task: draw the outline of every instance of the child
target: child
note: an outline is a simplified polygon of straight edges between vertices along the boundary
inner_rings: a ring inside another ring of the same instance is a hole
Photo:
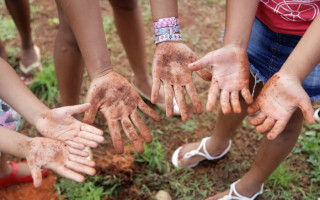
[[[42,66],[40,62],[40,50],[34,43],[32,39],[32,33],[30,23],[30,8],[28,0],[14,0],[16,1],[9,0],[5,0],[6,6],[9,12],[12,17],[19,32],[21,40],[21,53],[19,65],[20,73],[20,77],[23,82],[28,85],[32,83],[35,79],[34,75],[34,71],[42,71]],[[0,40],[0,57],[6,60],[7,56],[4,47]]]
[[[86,146],[95,147],[104,140],[102,131],[87,124],[84,124],[72,117],[72,115],[84,112],[90,108],[90,104],[86,104],[59,108],[53,109],[51,110],[41,103],[21,81],[14,71],[4,60],[0,58],[0,73],[2,76],[0,79],[0,98],[7,102],[20,113],[24,116],[26,120],[36,127],[37,129],[43,136],[57,139],[66,143],[69,147],[67,148],[70,153],[82,156],[88,156],[87,152],[81,150]],[[0,121],[2,126],[9,128],[13,130],[17,130],[20,117],[6,104],[1,101],[1,112]],[[12,170],[11,166],[6,162],[6,158],[3,152],[0,159],[0,167],[2,174],[0,181],[5,182],[6,178]],[[20,163],[18,166],[18,175],[26,175],[31,174],[26,163]],[[18,183],[14,181],[11,183]]]
[[[140,132],[146,142],[151,142],[152,139],[147,128],[139,114],[138,109],[159,122],[160,116],[154,111],[148,107],[126,79],[119,74],[113,71],[103,29],[100,12],[99,1],[84,0],[80,1],[76,0],[64,1],[57,0],[60,24],[56,40],[55,51],[55,63],[59,87],[63,105],[72,105],[78,103],[82,76],[83,76],[83,66],[85,66],[91,81],[88,93],[87,92],[86,102],[90,102],[92,106],[85,114],[84,123],[93,124],[96,113],[99,109],[103,113],[107,121],[114,147],[117,153],[123,153],[124,149],[121,137],[119,123],[120,121],[126,135],[138,153],[142,153],[144,151],[142,143],[134,128],[134,124]],[[141,37],[137,45],[141,47]]]
[[[231,145],[231,139],[235,134],[236,129],[246,115],[247,105],[253,101],[249,99],[247,92],[242,92],[249,88],[249,81],[255,97],[260,93],[255,103],[248,111],[254,112],[261,108],[261,113],[251,123],[258,125],[257,129],[262,132],[267,132],[273,127],[270,134],[263,137],[256,159],[247,173],[239,180],[233,183],[230,191],[226,191],[208,199],[210,200],[225,199],[254,199],[263,192],[263,183],[289,153],[295,144],[301,129],[304,115],[308,123],[313,123],[310,100],[315,101],[320,99],[320,84],[319,77],[320,67],[318,66],[307,76],[319,59],[314,59],[309,63],[308,58],[316,54],[301,54],[301,46],[292,57],[285,62],[307,28],[318,13],[311,9],[305,9],[310,6],[309,1],[302,1],[290,5],[282,0],[244,3],[236,0],[227,1],[226,30],[222,48],[207,54],[206,56],[189,66],[191,70],[197,70],[210,65],[213,71],[207,106],[207,110],[213,110],[217,94],[221,89],[220,101],[222,112],[220,111],[212,136],[204,139],[200,142],[185,145],[177,150],[171,159],[176,166],[195,166],[202,160],[206,159],[213,160],[222,157],[229,149]],[[241,91],[246,103],[242,100],[239,101],[238,91]],[[311,3],[314,8],[319,8],[320,2]],[[261,82],[266,82],[272,77],[260,94],[263,86]],[[249,65],[246,48],[249,56],[251,77],[249,73]],[[306,78],[302,85],[306,92],[298,85]],[[311,50],[310,41],[305,44]],[[312,34],[315,38],[317,34],[313,29]],[[299,106],[303,111],[303,116],[300,110],[295,109]],[[313,66],[305,70],[304,65]],[[290,95],[290,101],[283,95]],[[231,114],[231,106],[234,112],[240,114]],[[253,18],[257,12],[257,19]],[[301,17],[294,14],[301,13]],[[285,7],[285,9],[275,9]],[[298,10],[302,12],[292,12]],[[283,70],[279,71],[283,65]]]

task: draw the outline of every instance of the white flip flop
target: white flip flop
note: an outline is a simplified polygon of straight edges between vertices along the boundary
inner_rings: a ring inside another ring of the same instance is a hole
[[[216,156],[210,156],[206,148],[206,141],[210,139],[210,137],[207,137],[203,138],[198,148],[195,150],[190,151],[184,154],[183,158],[190,158],[197,155],[202,156],[208,160],[214,160],[218,159],[222,157],[230,150],[232,143],[231,139],[230,141],[229,139],[229,143],[227,147],[220,155]],[[172,164],[176,167],[181,167],[178,163],[178,157],[180,152],[182,148],[182,146],[181,146],[173,153],[172,160]],[[184,167],[191,167],[191,168],[196,166],[200,163],[198,161],[197,163],[187,166]],[[203,149],[204,153],[200,152],[201,149]]]
[[[320,108],[318,108],[314,113],[313,118],[314,116],[314,120],[319,123],[320,123]]]
[[[254,200],[257,196],[262,194],[263,192],[263,190],[264,184],[262,184],[260,191],[259,191],[251,197],[251,198],[240,195],[236,190],[235,186],[240,180],[240,179],[235,182],[231,184],[230,189],[230,190],[229,194],[224,196],[224,197],[217,199],[220,200]]]

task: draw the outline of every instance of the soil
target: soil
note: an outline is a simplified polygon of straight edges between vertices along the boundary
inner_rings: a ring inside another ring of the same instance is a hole
[[[200,58],[210,51],[220,47],[221,31],[224,27],[224,15],[225,5],[219,1],[197,1],[179,0],[179,16],[183,40]],[[259,143],[259,135],[255,134],[254,128],[248,124],[238,129],[237,134],[233,140],[233,145],[230,153],[222,159],[214,162],[203,161],[194,171],[195,179],[207,174],[213,182],[213,187],[207,194],[212,195],[227,188],[230,183],[240,178],[249,168],[255,157]],[[139,196],[136,191],[138,186],[133,184],[133,177],[142,167],[135,164],[133,155],[128,147],[124,148],[126,157],[115,154],[109,134],[105,134],[106,141],[94,150],[94,158],[97,164],[96,168],[99,175],[112,175],[120,177],[126,182],[122,185],[119,199],[149,199],[150,197]],[[170,161],[173,151],[178,147],[186,143],[198,141],[202,138],[210,135],[213,130],[218,108],[212,113],[205,112],[200,115],[193,115],[189,118],[195,122],[196,128],[192,131],[186,131],[180,128],[184,123],[179,118],[169,119],[164,119],[160,122],[156,122],[148,118],[144,121],[150,130],[160,130],[165,133],[157,136],[164,148],[168,151],[166,160]],[[40,48],[43,55],[53,55],[54,40],[57,33],[58,25],[48,23],[50,19],[58,17],[54,0],[31,0],[32,6],[38,8],[37,12],[32,13],[32,24],[35,42]],[[0,190],[0,199],[17,200],[23,199],[32,200],[54,199],[57,195],[53,188],[57,178],[52,172],[44,179],[40,188],[35,189],[31,183],[16,185]],[[114,25],[113,24],[106,34],[114,70],[120,73],[129,80],[133,75]],[[141,0],[144,20],[148,63],[151,67],[154,52],[152,20],[150,13],[150,8],[147,0]],[[204,109],[209,85],[194,74],[194,81],[200,96]],[[300,174],[310,167],[292,154],[292,163],[289,168]],[[103,18],[112,18],[112,9],[107,0],[100,0],[101,9]],[[105,118],[99,113],[95,121],[96,126],[108,132],[105,125]],[[82,99],[83,100],[90,82],[86,77],[83,83]],[[19,131],[27,135],[32,126],[26,122]],[[2,0],[0,6],[0,15],[9,16]],[[298,179],[299,186],[308,185],[308,177]],[[20,46],[20,40],[17,35],[14,41],[15,46]],[[297,199],[302,199],[301,192],[295,191]],[[258,199],[267,199],[263,196]],[[124,141],[128,140],[123,136]]]

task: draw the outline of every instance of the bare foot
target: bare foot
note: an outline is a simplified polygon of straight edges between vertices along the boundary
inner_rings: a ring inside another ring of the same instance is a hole
[[[20,61],[23,66],[27,69],[29,69],[33,63],[35,63],[38,61],[40,61],[40,51],[38,47],[34,46],[32,48],[28,48],[22,49],[21,54]],[[34,70],[31,71],[25,74],[22,70],[20,76],[22,81],[27,85],[34,81]],[[35,70],[40,71],[42,70],[42,67],[40,63],[39,66],[36,67]]]
[[[17,177],[26,176],[31,174],[30,170],[27,164],[27,163],[20,162],[22,163],[18,163],[17,166],[18,168]],[[3,169],[0,173],[0,178],[4,178],[9,176],[11,174],[12,170],[12,165],[8,163],[6,163],[6,166],[2,168],[1,166],[2,170]]]
[[[194,156],[190,158],[183,158],[184,155],[188,152],[195,150],[199,147],[201,141],[199,142],[186,144],[184,145],[179,153],[178,158],[178,162],[179,166],[189,166],[196,163],[206,159],[202,156]],[[217,140],[216,142],[210,138],[210,139],[206,141],[206,148],[210,156],[217,156],[224,152],[226,149],[229,143],[228,140],[226,143],[220,142],[218,144]],[[199,151],[203,153],[204,153],[203,148]]]

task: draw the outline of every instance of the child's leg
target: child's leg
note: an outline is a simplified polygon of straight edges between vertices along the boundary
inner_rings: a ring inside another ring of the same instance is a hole
[[[0,41],[0,57],[4,59],[5,60],[7,60],[7,53],[5,48],[1,40]]]
[[[225,150],[228,145],[229,140],[235,136],[237,128],[241,125],[242,120],[247,116],[247,110],[248,106],[246,102],[241,97],[240,101],[242,112],[239,114],[235,114],[233,113],[226,115],[223,114],[221,108],[219,111],[218,117],[210,140],[207,141],[205,145],[208,152],[211,156],[216,156],[221,154]],[[201,142],[194,142],[196,143],[191,143],[183,145],[183,147],[180,152],[178,158],[179,162],[179,166],[188,166],[198,162],[205,159],[203,156],[194,156],[190,158],[182,158],[186,153],[198,148]],[[263,86],[261,82],[256,84],[255,91],[255,98],[259,93]],[[250,90],[252,91],[255,82],[254,78],[250,75]],[[203,149],[200,150],[203,152]]]
[[[84,64],[83,59],[81,53],[74,36],[65,16],[64,15],[61,8],[58,2],[57,3],[60,23],[58,32],[55,43],[54,54],[54,60],[56,72],[61,99],[63,105],[74,105],[79,103],[79,99],[82,80],[84,68]]]
[[[27,0],[6,0],[5,2],[8,10],[10,13],[20,34],[22,46],[21,53],[21,61],[23,65],[27,67],[28,66],[35,62],[38,58],[34,48],[34,44],[32,38],[32,33],[30,23],[30,10],[29,1]]]
[[[260,190],[262,184],[279,165],[290,152],[294,146],[297,140],[301,130],[303,120],[303,116],[300,110],[297,110],[292,116],[285,130],[274,140],[268,140],[266,135],[263,137],[256,159],[252,165],[250,170],[246,173],[236,185],[236,189],[238,192],[240,194],[247,197],[251,197]],[[220,198],[228,193],[228,190],[213,197],[212,200]]]
[[[123,1],[115,0],[110,0],[114,13],[115,23],[120,37],[125,49],[132,69],[135,75],[134,83],[142,92],[150,97],[151,91],[152,81],[148,73],[147,66],[146,52],[145,45],[145,41],[142,16],[141,15],[141,11],[137,0],[121,0]],[[161,100],[158,102],[164,102],[163,99]]]

